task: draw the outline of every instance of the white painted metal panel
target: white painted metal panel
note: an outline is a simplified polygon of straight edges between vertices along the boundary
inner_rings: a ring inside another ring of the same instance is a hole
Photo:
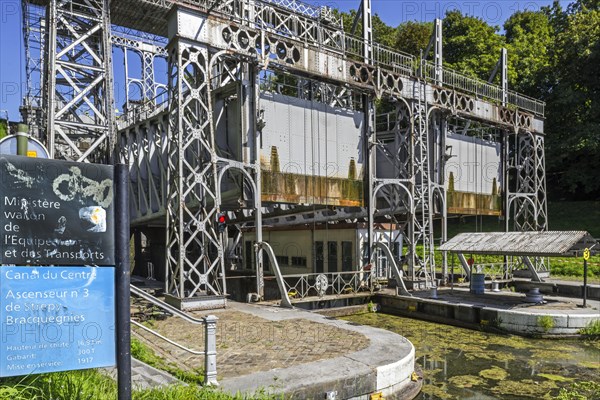
[[[450,174],[453,175],[455,191],[492,195],[494,178],[496,180],[497,190],[501,191],[503,179],[502,175],[501,152],[501,144],[491,141],[483,140],[479,138],[450,133],[447,137],[446,145],[450,146],[447,152],[453,156],[448,160],[446,167],[446,175],[445,179],[447,188],[450,181]]]
[[[276,147],[281,171],[305,175],[314,175],[348,179],[351,158],[356,162],[357,175],[362,168],[362,142],[361,137],[363,113],[331,107],[324,104],[272,93],[262,93],[260,107],[264,112],[265,127],[262,132],[261,154],[263,162],[270,162],[272,146]]]

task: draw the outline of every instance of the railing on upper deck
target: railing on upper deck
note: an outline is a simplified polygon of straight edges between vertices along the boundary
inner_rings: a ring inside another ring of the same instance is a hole
[[[409,76],[414,75],[415,57],[409,54],[396,51],[373,41],[372,48],[373,66],[385,67],[396,73]],[[345,53],[358,61],[364,61],[363,51],[364,47],[364,41],[363,39],[345,34]]]
[[[180,0],[180,3],[203,7],[214,12],[218,12],[236,20],[249,22],[252,26],[256,21],[248,20],[248,15],[242,11],[253,5],[258,12],[265,7],[275,6],[295,14],[306,22],[295,24],[294,32],[270,32],[296,41],[319,40],[315,43],[309,43],[321,48],[343,54],[347,57],[360,62],[364,61],[364,39],[349,35],[343,31],[342,23],[328,7],[320,7],[311,5],[298,0],[256,0],[252,2],[248,0]],[[501,104],[506,101],[506,103],[539,116],[544,116],[545,103],[510,90],[504,93],[501,87],[444,67],[442,71],[442,85],[463,92],[474,95],[479,99]],[[424,61],[418,62],[415,56],[394,50],[373,42],[372,46],[373,56],[373,65],[398,74],[425,79],[429,83],[437,83],[434,65],[430,62]],[[311,29],[311,34],[304,34],[302,30]],[[257,28],[261,28],[260,23]]]
[[[475,95],[478,99],[487,100],[496,103],[502,103],[504,100],[504,94],[501,87],[476,78],[474,78],[445,67],[442,70],[442,85],[449,87],[455,90],[461,91]],[[545,103],[510,90],[506,92],[506,102],[510,104],[540,116],[544,116]],[[430,62],[423,61],[421,68],[422,77],[427,81],[431,83],[436,83],[436,66]]]

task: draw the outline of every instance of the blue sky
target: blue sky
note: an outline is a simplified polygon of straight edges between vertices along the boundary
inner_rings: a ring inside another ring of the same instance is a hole
[[[461,1],[443,0],[431,1],[425,0],[417,1],[395,0],[372,0],[373,12],[378,14],[386,24],[395,26],[407,20],[430,21],[438,17],[442,17],[449,10],[458,9],[465,14],[477,16],[485,20],[492,25],[500,26],[513,12],[525,10],[537,10],[552,3],[551,0],[530,1],[514,0],[486,1],[465,0]],[[0,0],[0,111],[0,116],[4,116],[4,110],[8,111],[10,119],[14,121],[20,120],[18,109],[21,102],[22,94],[25,90],[25,79],[21,25],[21,0]],[[330,6],[345,11],[358,8],[361,0],[304,0],[310,4]],[[569,1],[561,1],[565,6]]]

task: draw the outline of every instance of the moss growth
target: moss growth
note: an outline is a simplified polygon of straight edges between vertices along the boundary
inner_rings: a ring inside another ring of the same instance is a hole
[[[438,386],[432,384],[428,384],[423,386],[421,392],[426,395],[431,396],[427,398],[433,398],[443,400],[451,400],[456,398],[447,392],[447,389],[445,384]]]
[[[561,389],[558,395],[555,399],[558,400],[581,400],[596,399],[600,398],[600,382],[586,381],[582,382],[573,383],[569,388],[561,388]]]
[[[552,375],[574,377],[581,381],[595,380],[600,364],[595,362],[595,358],[600,357],[600,340],[589,340],[576,342],[566,341],[559,342],[508,335],[502,335],[459,328],[379,313],[367,313],[342,318],[358,323],[370,325],[392,331],[404,336],[413,343],[416,349],[416,355],[425,372],[424,399],[465,398],[467,391],[472,394],[472,398],[481,398],[488,396],[499,399],[510,398],[533,398],[537,399],[550,398],[558,394],[559,388],[569,385],[569,381],[552,380],[547,377]],[[506,379],[511,379],[504,389]],[[532,370],[536,372],[532,378]]]
[[[484,378],[494,380],[505,380],[508,375],[507,371],[499,367],[495,366],[491,368],[483,370],[479,372],[479,375]]]
[[[553,349],[548,350],[544,349],[532,349],[531,351],[533,358],[538,359],[549,360],[572,359],[574,358],[573,354],[567,353],[562,351],[558,351]]]
[[[491,390],[495,393],[504,396],[508,395],[538,399],[551,398],[551,391],[557,388],[557,385],[552,381],[546,381],[538,382],[528,379],[524,380],[516,381],[507,380],[499,382],[500,383]]]
[[[585,368],[592,369],[600,369],[600,362],[586,361],[582,362],[581,362],[578,364]]]
[[[458,376],[454,376],[448,379],[449,383],[459,388],[470,388],[474,386],[479,386],[484,384],[484,380],[479,377],[471,375],[460,375]]]
[[[566,377],[559,375],[542,373],[538,373],[537,376],[547,379],[551,381],[560,382],[567,382],[575,380],[573,379],[575,378]]]

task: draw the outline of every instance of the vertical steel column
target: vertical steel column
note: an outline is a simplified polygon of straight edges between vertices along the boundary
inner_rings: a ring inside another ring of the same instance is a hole
[[[259,135],[262,135],[257,126],[259,95],[260,91],[257,68],[254,64],[248,64],[248,79],[247,92],[249,125],[247,130],[249,139],[248,142],[251,147],[249,163],[254,165],[254,182],[255,186],[254,201],[256,239],[257,243],[263,243],[262,226],[262,187],[260,161],[260,140]],[[264,274],[263,251],[258,247],[256,256],[257,262],[257,292],[260,299],[264,299]]]
[[[169,43],[169,81],[170,101],[167,190],[167,222],[166,259],[167,271],[166,288],[168,293],[179,298],[185,298],[223,294],[218,274],[222,272],[223,254],[222,243],[215,229],[216,217],[220,206],[217,195],[217,171],[213,120],[211,111],[210,54],[208,47],[201,43],[181,37],[176,32]],[[170,18],[176,18],[179,27],[180,9],[175,9]],[[196,15],[198,25],[202,25],[203,18]]]
[[[375,113],[373,99],[368,95],[363,93],[362,100],[362,105],[365,117],[364,122],[364,134],[363,138],[364,142],[366,158],[366,170],[367,206],[368,244],[367,259],[371,261],[371,253],[373,248],[374,238],[374,219],[375,207],[374,184],[376,159],[375,120]],[[362,9],[363,49],[364,60],[365,64],[373,64],[371,0],[362,0]]]
[[[545,153],[544,142],[544,136],[540,134],[534,134],[533,141],[534,139],[535,153],[535,189],[536,195],[535,197],[537,214],[536,217],[536,222],[537,230],[546,231],[548,230],[547,196],[546,187]]]
[[[363,34],[364,58],[366,64],[372,64],[373,58],[373,48],[372,15],[371,0],[362,0],[361,4],[362,8],[362,22]]]
[[[502,97],[503,101],[502,102],[503,106],[507,107],[508,101],[508,56],[506,48],[502,48],[501,51],[500,65],[501,69],[501,77]]]
[[[44,124],[42,116],[43,97],[42,90],[44,86],[44,44],[46,29],[46,24],[44,8],[41,6],[31,4],[29,0],[22,0],[22,23],[25,55],[26,91],[20,111],[22,117],[22,121],[30,126],[29,132],[36,138],[44,140],[42,136],[42,128]]]
[[[413,226],[414,244],[421,243],[423,248],[420,260],[415,254],[414,268],[418,262],[418,271],[413,271],[415,279],[424,279],[429,287],[433,282],[431,273],[435,274],[435,268],[433,242],[431,197],[431,172],[428,106],[425,91],[427,85],[423,82],[415,82],[413,88],[412,115],[412,134],[414,141],[412,159],[414,166],[413,176],[415,180],[414,189],[414,198],[415,212],[413,216]]]
[[[142,70],[143,94],[143,98],[145,102],[149,102],[154,99],[156,94],[155,91],[154,63],[154,59],[155,55],[154,52],[148,51],[141,51],[142,65]]]
[[[448,240],[447,235],[447,195],[445,178],[446,174],[446,143],[448,127],[448,122],[447,117],[440,112],[439,119],[439,140],[438,147],[439,151],[437,155],[438,174],[437,181],[437,192],[441,199],[441,243],[444,243]],[[442,277],[444,286],[447,282],[448,270],[447,253],[445,250],[442,254]]]
[[[48,149],[52,158],[60,157],[80,161],[92,161],[90,156],[94,155],[93,159],[108,161],[113,155],[115,141],[114,108],[110,30],[109,1],[70,0],[66,1],[50,0],[47,9],[47,38],[46,74],[47,80],[44,88],[45,110],[45,120]]]
[[[114,171],[115,199],[115,280],[116,308],[117,364],[118,400],[131,400],[132,385],[131,380],[131,345],[130,336],[131,332],[130,325],[130,268],[129,243],[130,239],[129,220],[129,175],[128,166],[124,164],[116,164]]]
[[[443,82],[443,49],[442,42],[443,44],[442,27],[442,19],[435,19],[435,28],[435,35],[434,54],[435,76],[435,81],[437,86],[442,86]]]
[[[511,230],[510,220],[512,216],[514,230],[521,231],[539,231],[548,229],[547,199],[545,165],[544,136],[527,131],[519,131],[518,127],[514,127],[514,132],[505,132],[503,144],[504,149],[505,189],[506,217],[505,230]],[[511,147],[510,134],[514,136],[514,142]],[[514,192],[510,188],[511,178],[514,186]]]

